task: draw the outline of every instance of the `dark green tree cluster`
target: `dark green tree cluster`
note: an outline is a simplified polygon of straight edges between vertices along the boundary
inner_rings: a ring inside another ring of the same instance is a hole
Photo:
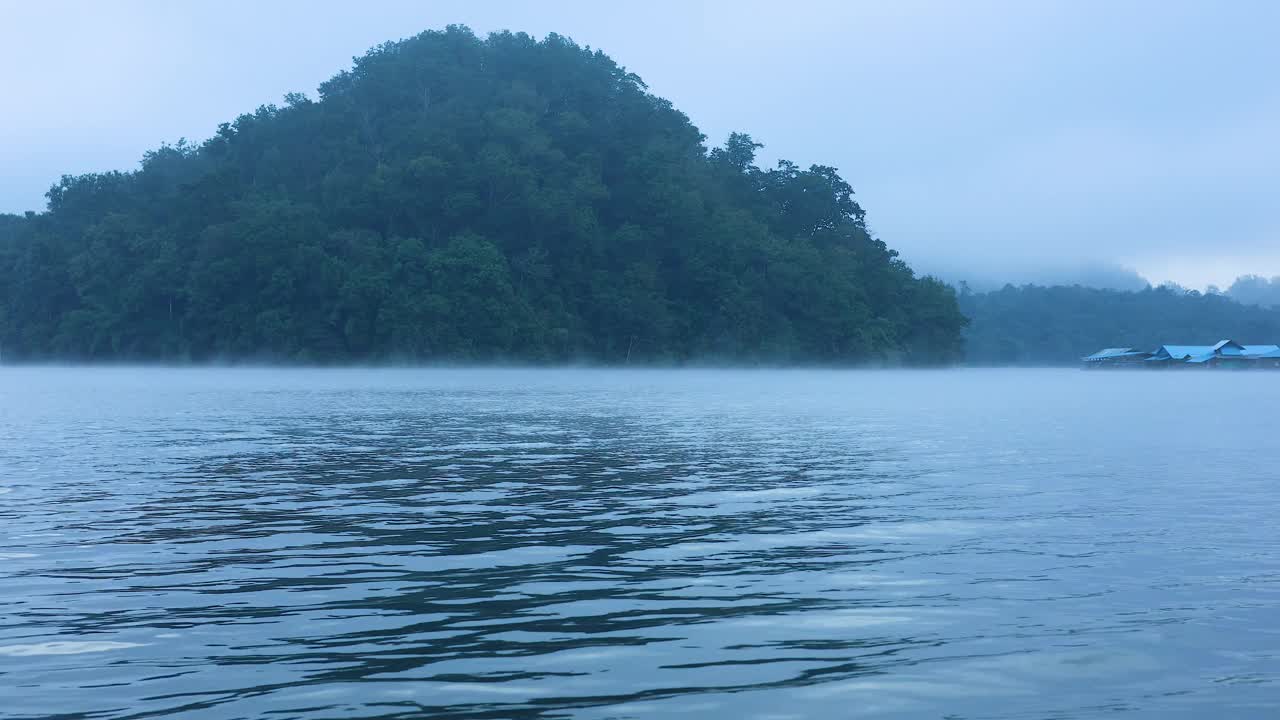
[[[1242,304],[1222,295],[1201,293],[1168,286],[1130,292],[1073,286],[1048,287],[1030,285],[983,293],[960,292],[959,302],[970,323],[966,330],[966,362],[975,365],[1060,365],[1077,363],[1080,357],[1106,347],[1128,346],[1151,351],[1162,344],[1193,344],[1210,345],[1225,338],[1248,344],[1280,344],[1280,311]]]
[[[296,94],[227,123],[205,143],[167,145],[146,155],[139,170],[67,177],[49,191],[47,212],[0,218],[0,336],[6,358],[104,360],[272,359],[309,362],[518,360],[522,361],[679,362],[694,360],[838,363],[890,361],[924,365],[958,360],[963,322],[950,286],[920,277],[870,233],[849,185],[831,167],[755,166],[756,143],[741,133],[710,153],[689,119],[602,53],[552,34],[540,42],[524,34],[500,33],[481,39],[462,27],[376,47],[321,87],[318,101]]]

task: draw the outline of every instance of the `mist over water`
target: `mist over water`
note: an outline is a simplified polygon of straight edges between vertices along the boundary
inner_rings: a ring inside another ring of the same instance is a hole
[[[1270,373],[1084,373],[1072,370],[866,372],[806,371],[212,370],[6,368],[0,371],[0,718],[655,718],[944,717],[965,718],[1190,717],[1271,718],[1280,714],[1280,561],[1274,420],[1280,385]]]

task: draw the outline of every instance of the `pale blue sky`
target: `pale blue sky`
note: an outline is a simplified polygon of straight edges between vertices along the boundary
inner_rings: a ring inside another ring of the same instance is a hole
[[[1224,284],[1240,273],[1280,274],[1280,82],[1280,2],[1154,0],[807,2],[379,2],[293,1],[75,2],[0,0],[0,86],[4,99],[0,136],[0,212],[43,208],[43,193],[60,174],[133,168],[144,151],[165,140],[206,138],[219,123],[292,91],[310,91],[371,45],[460,21],[481,33],[493,30],[555,31],[607,52],[684,111],[717,144],[732,130],[744,130],[767,145],[762,158],[836,165],[854,186],[876,232],[920,269],[959,275],[997,272],[1014,280],[1031,270],[1093,262],[1124,263],[1156,281]]]

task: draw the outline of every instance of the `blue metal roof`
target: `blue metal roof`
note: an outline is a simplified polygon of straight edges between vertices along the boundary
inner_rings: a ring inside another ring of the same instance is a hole
[[[1270,353],[1280,351],[1280,346],[1276,345],[1244,345],[1244,354],[1248,356],[1264,356]]]
[[[1163,345],[1155,352],[1156,356],[1163,356],[1175,359],[1184,359],[1190,357],[1196,357],[1208,354],[1213,354],[1214,350],[1214,346],[1180,345]]]
[[[1214,352],[1223,356],[1242,356],[1245,352],[1245,346],[1229,339],[1219,341],[1213,348]]]

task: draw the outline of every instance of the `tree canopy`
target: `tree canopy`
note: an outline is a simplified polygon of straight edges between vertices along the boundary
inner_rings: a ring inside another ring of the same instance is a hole
[[[1149,351],[1163,344],[1188,344],[1211,345],[1225,338],[1248,344],[1280,344],[1280,311],[1242,304],[1222,295],[1201,293],[1168,286],[1130,292],[1073,286],[1048,287],[1029,285],[1018,287],[1010,286],[989,293],[972,293],[962,288],[958,302],[971,323],[966,330],[966,361],[975,365],[1057,365],[1078,363],[1079,358],[1102,348],[1126,346]]]
[[[920,278],[870,231],[851,188],[831,166],[757,168],[756,141],[736,132],[711,151],[689,119],[607,56],[554,34],[539,41],[525,34],[499,33],[483,38],[456,26],[376,47],[319,87],[318,100],[297,93],[224,124],[206,142],[164,145],[146,154],[138,170],[64,177],[50,190],[45,213],[0,217],[0,338],[6,358],[99,360],[480,361],[683,362],[693,360],[842,363],[892,360],[912,364],[945,363],[959,358],[963,323],[952,288],[932,278]]]

